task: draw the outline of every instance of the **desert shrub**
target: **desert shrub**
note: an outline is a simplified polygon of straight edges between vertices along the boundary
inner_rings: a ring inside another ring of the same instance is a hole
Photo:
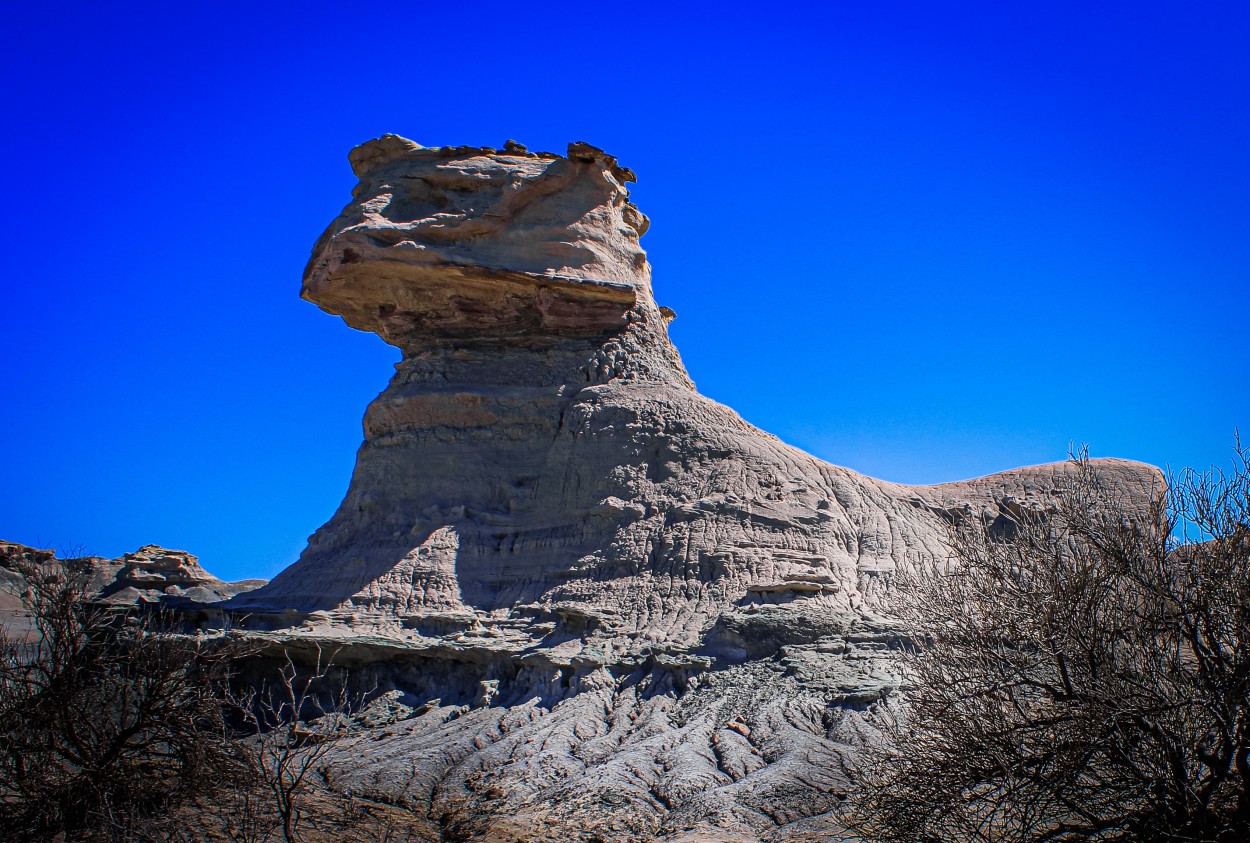
[[[910,689],[884,748],[862,774],[850,822],[865,839],[899,841],[1136,841],[1247,841],[1250,832],[1250,454],[1238,446],[1232,472],[1184,473],[1171,478],[1146,505],[1107,484],[1095,464],[1080,456],[1059,483],[1053,509],[1018,515],[1009,531],[992,531],[974,520],[952,529],[950,561],[901,578],[902,623],[917,646],[907,665]]]
[[[220,696],[234,650],[225,639],[171,634],[161,615],[131,607],[111,607],[86,599],[90,570],[85,564],[47,559],[10,549],[6,566],[21,577],[23,601],[34,623],[33,633],[0,637],[0,826],[8,840],[114,840],[159,836],[158,821],[198,794],[238,782],[247,769],[226,728]]]

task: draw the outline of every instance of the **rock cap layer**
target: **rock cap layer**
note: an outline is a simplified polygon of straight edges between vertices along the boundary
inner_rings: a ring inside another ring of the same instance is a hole
[[[408,351],[433,338],[503,336],[528,334],[591,335],[619,328],[639,296],[649,297],[649,266],[638,242],[648,220],[629,201],[625,184],[635,177],[603,151],[584,143],[569,144],[568,158],[548,153],[532,153],[511,141],[502,151],[488,147],[427,148],[392,134],[354,148],[349,159],[360,180],[352,201],[319,239],[305,272],[302,296],[359,329],[373,332]]]

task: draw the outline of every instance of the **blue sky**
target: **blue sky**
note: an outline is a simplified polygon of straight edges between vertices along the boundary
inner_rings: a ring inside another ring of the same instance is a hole
[[[0,538],[114,556],[149,542],[189,550],[221,577],[270,576],[295,559],[308,535],[331,515],[348,485],[365,405],[385,386],[398,352],[298,299],[300,272],[315,238],[350,196],[349,147],[388,131],[431,145],[520,143],[561,152],[572,139],[601,145],[640,175],[633,198],[654,223],[646,237],[658,300],[679,313],[671,332],[699,388],[770,432],[827,460],[893,481],[931,484],[1064,457],[1070,444],[1172,468],[1228,464],[1235,428],[1250,426],[1250,5],[1219,0],[1190,7],[1146,2],[643,4],[268,4],[11,3],[0,6],[0,57],[5,83],[3,321],[1,335]]]

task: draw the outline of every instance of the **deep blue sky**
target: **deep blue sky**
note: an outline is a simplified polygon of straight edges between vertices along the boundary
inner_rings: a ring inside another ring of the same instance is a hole
[[[571,139],[603,146],[640,175],[634,200],[654,221],[643,242],[654,264],[657,299],[679,313],[671,332],[700,388],[763,428],[826,459],[888,480],[931,484],[1064,457],[1070,444],[1174,468],[1228,463],[1235,427],[1250,428],[1250,5],[1244,3],[1079,2],[705,4],[674,12],[668,4],[306,3],[262,9],[224,4],[5,3],[0,8],[0,67],[4,84],[3,326],[0,330],[0,538],[116,555],[150,542],[190,550],[221,577],[269,576],[293,560],[347,489],[365,405],[385,386],[398,352],[298,299],[300,272],[315,238],[350,196],[349,147],[388,131],[431,145],[501,145],[506,138],[561,153]]]

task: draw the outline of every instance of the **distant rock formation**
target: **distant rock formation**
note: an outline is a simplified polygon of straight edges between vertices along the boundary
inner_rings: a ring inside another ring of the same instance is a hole
[[[156,603],[171,605],[217,603],[263,585],[265,580],[253,579],[227,583],[208,573],[199,563],[197,557],[186,552],[149,545],[115,559],[92,556],[58,560],[54,551],[34,548],[12,542],[0,541],[0,623],[18,622],[27,615],[21,598],[26,589],[22,565],[56,566],[69,565],[82,581],[89,599],[115,604]]]
[[[194,603],[215,603],[258,588],[267,582],[262,579],[250,579],[234,582],[225,582],[207,572],[199,563],[197,557],[184,551],[166,549],[155,545],[147,545],[132,553],[125,554],[109,564],[119,567],[113,579],[101,590],[101,598],[112,602],[169,602],[171,598]]]
[[[829,812],[845,788],[843,765],[874,733],[875,710],[899,685],[888,608],[894,571],[946,558],[947,525],[966,518],[1007,526],[1013,513],[1050,507],[1062,465],[1022,469],[963,483],[907,488],[825,463],[749,425],[731,410],[698,394],[666,332],[671,313],[652,299],[649,265],[639,243],[648,221],[627,199],[632,173],[602,151],[578,142],[563,157],[519,146],[426,148],[390,134],[354,149],[349,157],[360,182],[346,208],[316,243],[304,277],[303,297],[403,350],[395,375],[364,415],[364,440],[346,499],[298,560],[267,585],[233,598],[226,607],[267,621],[273,641],[292,648],[335,641],[343,656],[408,705],[406,719],[348,742],[337,752],[332,778],[355,792],[414,807],[456,840],[750,841],[810,839],[839,832]],[[1141,463],[1102,461],[1107,481],[1144,496],[1158,473]]]

